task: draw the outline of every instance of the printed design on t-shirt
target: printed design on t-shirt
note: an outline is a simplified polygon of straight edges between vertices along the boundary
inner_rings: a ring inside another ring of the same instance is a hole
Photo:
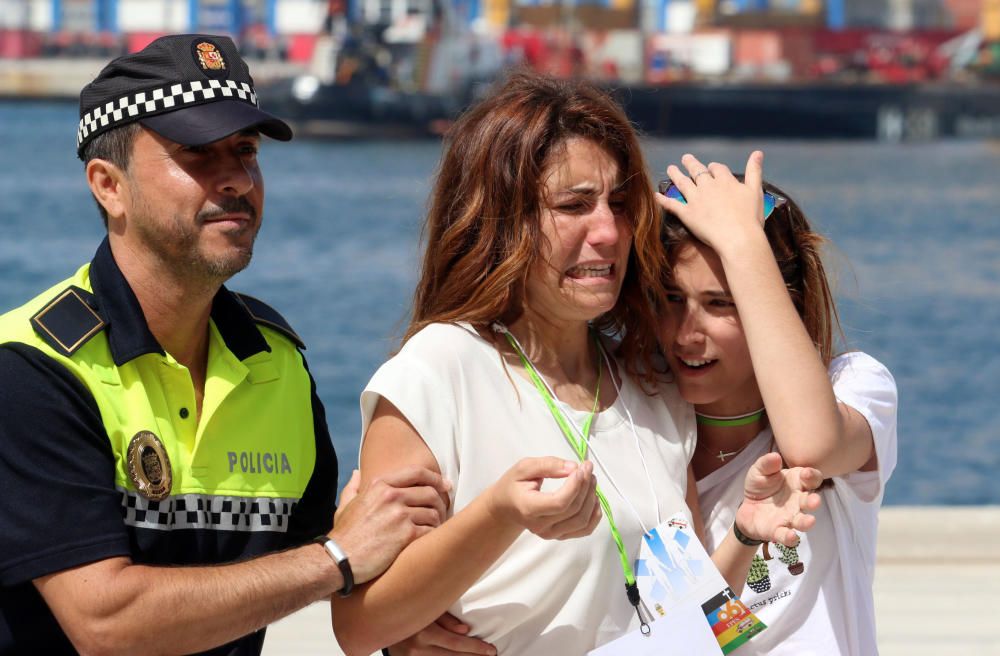
[[[771,585],[769,574],[769,569],[765,561],[756,553],[753,558],[747,578],[747,586],[755,592],[762,593],[770,589]]]
[[[787,547],[779,543],[773,543],[765,542],[761,547],[761,554],[755,554],[746,581],[749,588],[758,593],[763,593],[771,588],[770,569],[768,562],[774,559],[769,547],[773,546],[777,548],[779,562],[787,566],[788,572],[794,576],[801,575],[805,569],[805,565],[799,558],[796,547]]]
[[[779,561],[788,567],[788,571],[794,576],[800,575],[804,572],[805,564],[800,561],[797,551],[795,547],[787,547],[779,543],[775,543],[780,553]]]

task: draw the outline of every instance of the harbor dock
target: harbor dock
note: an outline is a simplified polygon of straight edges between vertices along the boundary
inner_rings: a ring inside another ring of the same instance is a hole
[[[882,508],[874,590],[878,629],[878,653],[882,656],[1000,656],[1000,636],[989,618],[995,605],[993,597],[1000,584],[1000,506],[931,506],[915,507],[896,506]],[[328,603],[316,603],[271,626],[264,648],[264,656],[342,656],[331,634]]]
[[[94,79],[110,59],[104,58],[69,58],[7,59],[0,57],[0,99],[49,100],[78,102],[81,89]],[[305,72],[306,66],[300,63],[281,61],[253,60],[251,64],[254,81],[258,85],[295,76]]]

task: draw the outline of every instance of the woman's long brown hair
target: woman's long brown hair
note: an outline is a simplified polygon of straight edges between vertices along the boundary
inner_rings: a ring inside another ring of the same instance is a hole
[[[825,365],[829,365],[834,355],[835,337],[842,334],[835,302],[821,257],[821,250],[827,240],[820,234],[813,230],[801,208],[783,191],[771,183],[764,182],[764,190],[788,199],[783,207],[776,207],[765,223],[764,230],[787,289],[802,320]],[[676,216],[664,211],[661,234],[669,262],[675,262],[682,248],[696,239]],[[668,267],[667,272],[668,281],[671,274]]]
[[[544,177],[570,138],[589,139],[607,151],[618,164],[633,241],[621,293],[614,308],[593,322],[598,330],[621,339],[619,353],[628,371],[650,383],[654,382],[655,318],[646,293],[657,290],[662,261],[656,208],[636,133],[620,107],[607,94],[588,82],[559,80],[519,71],[498,86],[489,96],[468,110],[449,131],[424,229],[426,247],[411,318],[403,343],[430,323],[467,321],[481,328],[496,320],[511,324],[521,315],[526,280],[541,251]]]

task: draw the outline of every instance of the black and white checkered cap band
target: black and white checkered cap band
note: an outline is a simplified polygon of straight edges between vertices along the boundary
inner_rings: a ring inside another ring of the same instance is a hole
[[[237,99],[258,107],[257,96],[249,83],[229,80],[212,80],[186,82],[131,94],[109,102],[86,113],[80,121],[77,136],[77,148],[92,135],[115,126],[119,123],[140,120],[145,116],[157,114],[189,105],[203,104],[208,101],[228,99]]]
[[[122,495],[122,508],[124,523],[129,526],[157,530],[192,529],[251,532],[287,532],[290,516],[297,502],[294,498],[247,497],[198,494],[187,494],[172,496],[160,501],[149,500],[133,491],[118,487]]]

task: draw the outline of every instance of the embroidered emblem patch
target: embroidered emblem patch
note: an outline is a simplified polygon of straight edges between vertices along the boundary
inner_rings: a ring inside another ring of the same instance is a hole
[[[130,441],[127,451],[127,462],[129,477],[140,495],[151,500],[160,501],[169,496],[172,480],[170,461],[161,442],[155,434],[149,431],[139,431]]]
[[[203,40],[195,45],[195,50],[198,61],[203,71],[221,71],[226,69],[226,63],[221,53],[214,44]]]

